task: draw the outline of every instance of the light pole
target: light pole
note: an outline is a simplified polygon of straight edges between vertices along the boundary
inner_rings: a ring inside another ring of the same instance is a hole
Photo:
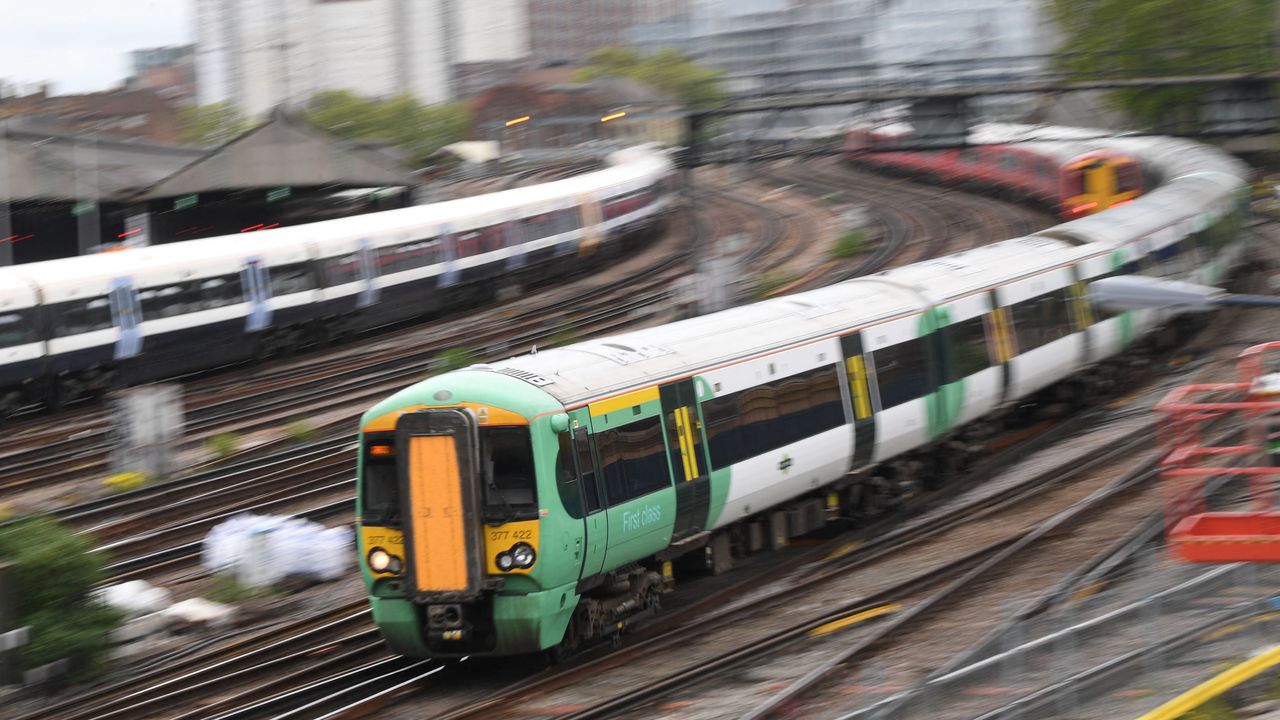
[[[503,142],[506,138],[506,129],[519,126],[524,125],[531,120],[531,116],[525,115],[517,118],[510,119],[504,122],[504,130],[501,132],[499,140],[499,157],[504,153]],[[519,132],[519,130],[515,130],[514,132]]]
[[[1214,287],[1137,275],[1120,275],[1094,281],[1090,286],[1090,295],[1094,303],[1110,311],[1119,312],[1147,309],[1159,309],[1182,313],[1207,312],[1226,306],[1251,306],[1280,307],[1280,297],[1270,296],[1231,294]]]
[[[11,214],[12,192],[9,177],[8,138],[9,121],[0,121],[0,239],[0,266],[13,265],[13,240],[15,236],[12,231]]]

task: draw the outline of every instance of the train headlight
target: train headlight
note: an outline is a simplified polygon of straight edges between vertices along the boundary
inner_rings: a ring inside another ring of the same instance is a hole
[[[400,560],[380,547],[375,547],[368,552],[367,557],[367,563],[371,570],[378,573],[391,573],[398,572],[400,567]]]
[[[506,572],[514,568],[514,560],[512,556],[509,552],[502,552],[495,559],[495,564],[501,571]]]
[[[509,552],[514,565],[521,568],[530,568],[534,563],[536,558],[536,554],[532,546],[526,543],[517,543]]]

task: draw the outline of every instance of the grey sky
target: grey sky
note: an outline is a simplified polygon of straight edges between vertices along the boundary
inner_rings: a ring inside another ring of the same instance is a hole
[[[194,34],[193,25],[194,0],[0,0],[0,38],[0,79],[10,83],[34,83],[49,79],[57,93],[73,93],[107,89],[125,78],[129,72],[127,52],[133,49],[191,42]]]

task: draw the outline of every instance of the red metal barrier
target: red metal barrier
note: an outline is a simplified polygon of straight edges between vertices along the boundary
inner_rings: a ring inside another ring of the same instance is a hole
[[[1263,360],[1267,351],[1280,350],[1280,341],[1252,346],[1239,356],[1236,383],[1186,385],[1172,390],[1155,408],[1163,416],[1159,425],[1160,442],[1166,450],[1162,470],[1167,537],[1174,557],[1191,562],[1280,562],[1280,509],[1276,503],[1275,487],[1280,470],[1280,373],[1265,374]],[[1250,495],[1244,508],[1211,511],[1207,508],[1205,487],[1213,478],[1247,477]],[[1223,422],[1211,430],[1220,437],[1228,430],[1237,429],[1228,445],[1209,445],[1210,423]]]

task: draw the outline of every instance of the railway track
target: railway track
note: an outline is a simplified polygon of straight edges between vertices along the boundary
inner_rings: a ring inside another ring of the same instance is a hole
[[[879,239],[869,253],[864,253],[853,263],[830,260],[812,269],[794,282],[777,290],[779,295],[805,286],[835,282],[997,241],[1020,236],[1055,223],[1050,216],[1018,205],[997,201],[986,197],[936,188],[901,179],[887,180],[881,176],[847,167],[835,160],[825,158],[804,164],[802,169],[791,163],[774,166],[765,170],[766,175],[780,182],[793,184],[816,196],[852,198],[870,204],[870,214]]]

